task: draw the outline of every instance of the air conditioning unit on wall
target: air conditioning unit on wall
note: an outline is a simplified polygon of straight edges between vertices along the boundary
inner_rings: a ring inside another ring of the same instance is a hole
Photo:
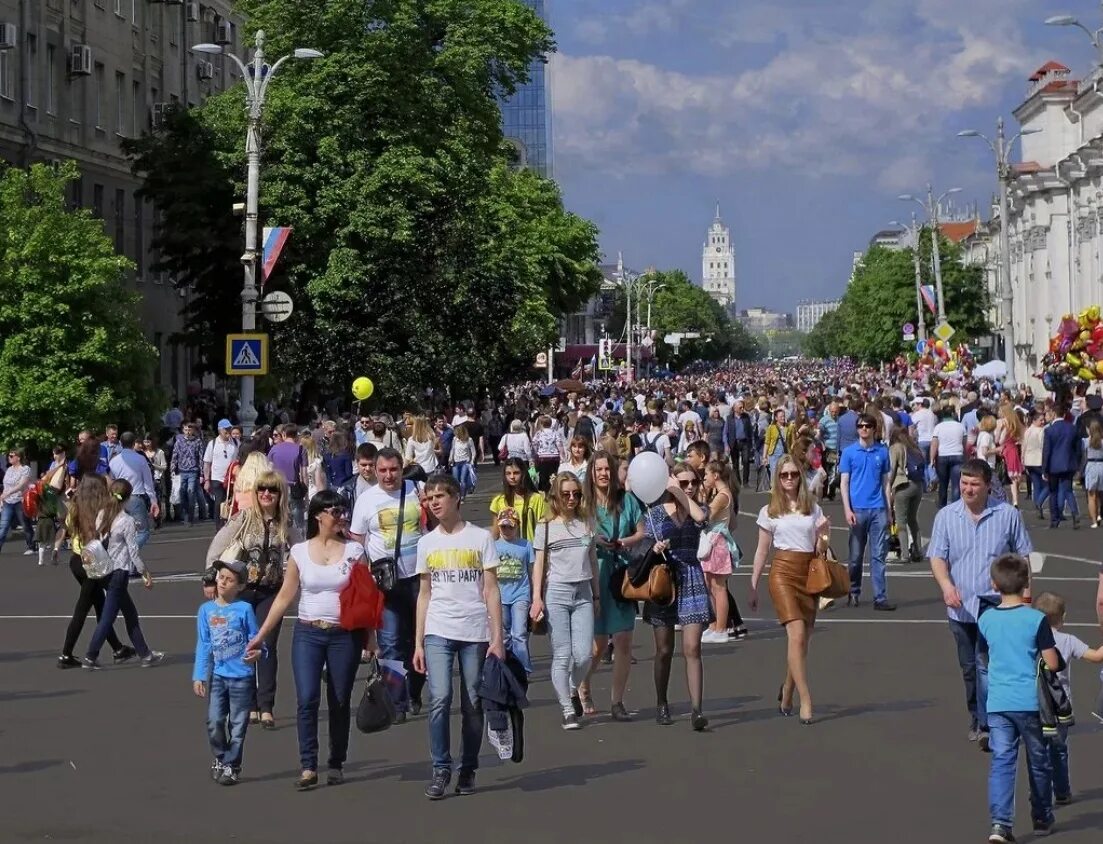
[[[76,75],[86,76],[91,75],[93,67],[92,60],[92,51],[90,45],[78,44],[74,44],[71,46],[69,70],[71,75],[78,76]]]

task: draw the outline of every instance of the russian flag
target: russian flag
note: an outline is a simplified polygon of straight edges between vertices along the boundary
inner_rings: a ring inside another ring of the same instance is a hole
[[[264,227],[263,236],[262,284],[270,275],[291,233],[291,227]]]
[[[935,289],[933,285],[922,285],[920,288],[921,295],[929,310],[933,314],[937,313],[937,308],[935,294]]]

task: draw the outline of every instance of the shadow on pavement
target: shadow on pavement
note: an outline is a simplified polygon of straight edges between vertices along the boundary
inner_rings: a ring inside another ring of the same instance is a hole
[[[601,778],[643,769],[646,765],[643,759],[624,759],[598,763],[569,765],[522,774],[480,789],[484,792],[503,791],[515,789],[526,792],[534,792],[550,790],[562,787],[579,787]],[[421,770],[424,778],[426,767],[422,763]]]
[[[16,763],[12,765],[0,766],[0,775],[7,774],[25,774],[32,773],[63,765],[65,760],[55,759],[41,760]]]
[[[84,693],[83,689],[63,689],[48,692],[38,691],[10,691],[0,692],[0,702],[10,702],[65,697]]]
[[[40,651],[0,652],[0,664],[22,662],[32,660],[45,659],[50,657],[57,658],[58,652],[54,650],[44,650]]]

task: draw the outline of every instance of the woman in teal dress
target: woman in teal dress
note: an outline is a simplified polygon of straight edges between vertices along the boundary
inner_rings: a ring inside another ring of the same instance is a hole
[[[618,563],[626,563],[627,550],[645,536],[642,506],[635,496],[623,489],[620,478],[618,457],[606,451],[597,451],[591,459],[585,487],[590,510],[593,514],[599,567],[600,597],[600,613],[595,619],[594,657],[589,673],[578,687],[584,714],[591,715],[597,712],[590,693],[590,679],[612,636],[614,654],[611,709],[612,718],[617,721],[632,721],[623,701],[631,664],[632,637],[636,616],[636,603],[623,600],[611,587],[610,576]]]

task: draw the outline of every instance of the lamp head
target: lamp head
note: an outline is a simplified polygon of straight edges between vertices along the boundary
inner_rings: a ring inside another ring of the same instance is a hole
[[[979,137],[980,133],[976,130],[972,129],[968,129],[957,132],[957,137]]]
[[[1056,26],[1072,26],[1079,25],[1079,21],[1076,17],[1069,15],[1059,15],[1055,16],[1052,16],[1044,20],[1045,25]]]
[[[310,48],[298,48],[293,51],[293,55],[295,59],[314,59],[323,57],[324,54],[318,50]]]
[[[900,194],[897,198],[904,201],[912,201],[917,200],[915,196],[908,194]]]
[[[192,53],[198,53],[218,55],[223,53],[224,49],[222,45],[210,43],[202,43],[193,46],[190,48]]]
[[[1040,127],[1035,127],[1021,130],[1020,135],[1028,135],[1033,134],[1040,133],[1044,131],[1044,129]]]

